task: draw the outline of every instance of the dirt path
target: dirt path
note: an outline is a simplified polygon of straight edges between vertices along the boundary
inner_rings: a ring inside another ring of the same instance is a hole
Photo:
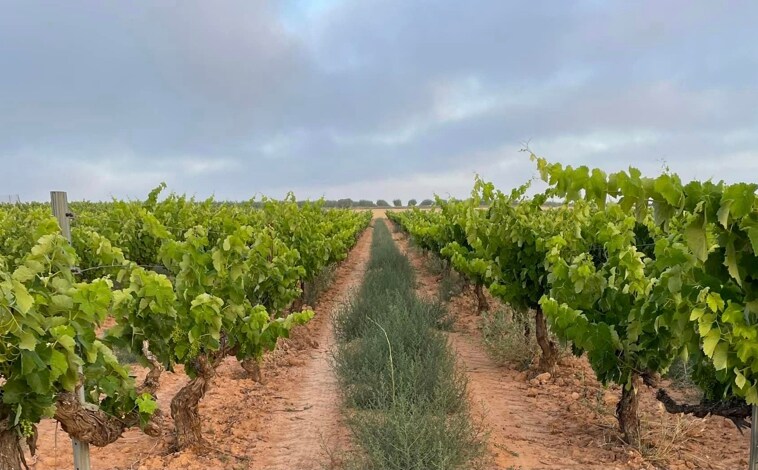
[[[91,448],[92,468],[98,470],[139,470],[180,469],[184,470],[257,469],[321,469],[326,462],[324,447],[337,448],[346,442],[346,432],[340,425],[340,400],[329,361],[332,342],[331,316],[344,302],[362,279],[369,253],[372,233],[370,228],[361,237],[346,259],[336,268],[331,286],[321,294],[314,308],[317,314],[311,322],[294,330],[290,339],[281,341],[276,350],[264,357],[263,367],[264,384],[258,383],[247,376],[234,358],[228,358],[218,369],[211,388],[201,403],[200,410],[204,436],[210,447],[202,452],[189,451],[168,453],[169,434],[165,439],[148,437],[138,430],[129,430],[116,442],[104,448]],[[45,420],[39,427],[40,433],[37,456],[27,458],[33,470],[59,470],[73,467],[70,438],[51,420]],[[174,373],[164,372],[158,392],[158,400],[162,409],[168,411],[171,398],[188,380],[180,367]],[[145,371],[135,366],[135,374],[140,381]],[[169,433],[173,425],[167,415],[166,429]]]
[[[362,236],[346,263],[341,266],[334,283],[334,288],[319,306],[322,317],[318,339],[319,348],[312,350],[289,385],[289,390],[279,392],[283,396],[277,408],[269,412],[265,425],[260,430],[265,439],[255,448],[253,468],[270,470],[319,469],[334,463],[327,460],[329,452],[344,447],[347,441],[346,430],[341,422],[341,406],[338,388],[331,364],[331,353],[335,340],[330,319],[344,304],[353,290],[359,286],[363,278],[370,253],[372,230],[367,230]]]
[[[496,364],[486,351],[479,326],[482,319],[476,312],[476,298],[468,291],[450,300],[448,307],[455,319],[455,331],[448,336],[468,379],[468,385],[474,416],[480,416],[483,426],[488,432],[489,468],[522,470],[539,469],[647,469],[658,468],[670,470],[697,469],[729,470],[746,467],[749,433],[741,435],[729,421],[719,417],[700,419],[666,413],[655,399],[653,390],[642,390],[640,409],[647,441],[656,442],[656,447],[648,450],[645,457],[621,442],[614,413],[620,392],[618,387],[604,387],[598,383],[585,358],[563,357],[553,376],[539,380],[523,372]],[[410,249],[405,234],[395,233],[393,237],[416,269],[419,295],[437,296],[440,281],[426,269],[424,257],[415,249]],[[491,306],[496,307],[500,303],[490,298]]]
[[[571,423],[560,422],[547,410],[534,404],[528,397],[529,389],[524,383],[520,382],[517,374],[496,365],[482,348],[463,333],[451,333],[449,339],[467,374],[469,390],[475,413],[480,415],[489,434],[488,444],[493,469],[517,468],[530,469],[609,469],[608,463],[598,463],[597,456],[582,447],[568,446],[559,436]],[[585,444],[593,444],[591,439]]]

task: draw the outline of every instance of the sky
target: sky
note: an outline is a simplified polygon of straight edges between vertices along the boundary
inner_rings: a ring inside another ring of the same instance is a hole
[[[89,1],[55,2],[0,0],[0,198],[16,194],[23,200],[46,200],[50,190],[67,190],[70,200],[142,197],[163,180],[173,192],[243,201],[261,193],[278,198],[293,190],[299,198],[423,199],[435,194],[461,197],[469,193],[476,173],[506,191],[536,176],[524,146],[551,161],[615,171],[633,165],[653,176],[666,166],[684,178],[756,182],[758,173],[758,1],[520,1],[394,0]]]

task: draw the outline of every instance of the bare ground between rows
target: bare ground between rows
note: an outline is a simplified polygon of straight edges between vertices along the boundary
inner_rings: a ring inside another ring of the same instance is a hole
[[[209,442],[209,448],[204,452],[187,451],[168,453],[172,423],[167,415],[166,434],[161,438],[151,438],[136,430],[129,430],[116,442],[104,448],[91,448],[92,470],[151,470],[166,469],[199,470],[222,469],[298,469],[307,470],[324,468],[330,465],[325,449],[345,446],[349,436],[341,422],[340,399],[330,362],[330,349],[333,342],[331,316],[345,301],[362,280],[369,254],[372,229],[364,232],[346,259],[336,269],[332,284],[320,297],[315,307],[316,317],[308,324],[293,331],[290,339],[282,341],[275,351],[265,356],[262,367],[264,383],[258,383],[249,378],[234,358],[228,358],[219,368],[211,388],[200,405],[204,438]],[[71,441],[53,420],[45,420],[39,427],[40,433],[36,457],[26,456],[32,470],[73,469]],[[163,373],[158,394],[158,403],[168,413],[171,398],[189,380],[179,367],[174,373]],[[140,381],[146,371],[135,366],[134,373]]]
[[[522,470],[543,469],[699,469],[734,470],[747,467],[749,433],[742,435],[731,422],[719,417],[701,419],[666,413],[654,397],[654,390],[642,389],[640,408],[647,438],[657,446],[645,456],[621,442],[614,413],[620,394],[618,387],[603,387],[596,379],[586,359],[564,355],[553,377],[536,381],[531,374],[498,364],[489,356],[483,343],[480,328],[481,316],[476,313],[477,298],[469,289],[451,300],[448,306],[455,319],[455,331],[448,336],[468,379],[468,388],[474,414],[488,433],[489,468]],[[436,298],[439,288],[439,279],[427,271],[424,255],[410,246],[405,233],[397,232],[392,235],[403,252],[407,254],[417,272],[417,291],[423,296]],[[503,307],[497,300],[487,297],[492,308]]]

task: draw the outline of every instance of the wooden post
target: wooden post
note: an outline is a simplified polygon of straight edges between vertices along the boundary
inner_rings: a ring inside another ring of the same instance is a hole
[[[758,430],[756,429],[758,426],[758,406],[754,405],[752,407],[751,436],[751,442],[750,455],[749,470],[758,470]]]
[[[60,226],[62,234],[67,240],[71,241],[70,221],[68,216],[69,210],[67,200],[67,193],[59,191],[51,191],[51,203],[53,215],[56,217]]]
[[[70,221],[70,214],[67,199],[67,193],[59,191],[51,191],[51,205],[53,214],[57,219],[61,229],[62,234],[67,240],[71,241]],[[72,438],[74,465],[74,470],[90,470],[90,457],[89,444]],[[77,390],[78,398],[82,404],[86,403],[83,385],[81,383]],[[79,375],[82,376],[82,369],[80,365],[79,370]]]

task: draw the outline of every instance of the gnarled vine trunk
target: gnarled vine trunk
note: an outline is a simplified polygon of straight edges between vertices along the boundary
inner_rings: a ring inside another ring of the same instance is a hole
[[[175,446],[179,450],[203,444],[201,423],[199,413],[199,403],[204,396],[210,386],[210,382],[215,374],[215,364],[206,356],[201,355],[196,359],[197,376],[193,379],[174,396],[171,403],[171,415],[174,420],[176,441]]]
[[[139,426],[140,422],[139,412],[136,410],[121,418],[109,415],[100,410],[97,405],[80,403],[77,394],[72,392],[65,392],[57,394],[56,409],[54,417],[69,436],[97,447],[103,447],[118,440],[126,429]],[[143,346],[143,353],[150,363],[151,367],[142,384],[137,390],[138,394],[147,393],[155,397],[163,367],[149,351],[146,342]],[[158,437],[162,434],[163,424],[161,410],[157,410],[143,429],[143,432],[152,437]]]
[[[254,381],[261,384],[266,384],[262,374],[262,369],[260,363],[256,358],[252,358],[240,360],[240,364],[245,371],[247,372],[249,377]]]
[[[142,384],[138,390],[138,394],[148,393],[154,397],[160,384],[160,378],[164,370],[163,366],[149,349],[149,344],[147,341],[143,341],[142,353],[150,365],[150,368]]]
[[[540,308],[536,308],[535,311],[535,333],[537,342],[541,350],[541,354],[538,366],[541,372],[553,372],[558,359],[558,355],[556,345],[549,338],[547,323],[544,314]]]
[[[139,413],[135,411],[122,418],[115,417],[107,414],[100,410],[96,405],[80,403],[75,393],[65,392],[58,395],[54,417],[61,425],[62,429],[71,437],[97,447],[104,447],[118,440],[126,429],[139,426],[140,422]],[[162,432],[162,416],[159,409],[154,414],[144,428],[143,432],[152,437],[159,437]]]
[[[622,432],[627,443],[633,446],[639,447],[640,441],[640,421],[638,413],[639,399],[638,393],[641,382],[639,374],[633,372],[631,378],[631,387],[623,386],[621,399],[616,408],[617,418]]]
[[[116,441],[121,435],[125,428],[121,421],[104,413],[95,405],[79,403],[76,393],[66,392],[58,394],[54,418],[58,421],[65,432],[71,437],[98,447],[103,447]]]
[[[484,294],[483,287],[481,284],[477,283],[474,286],[474,291],[477,298],[477,313],[481,313],[489,310],[489,306],[486,298]]]
[[[742,399],[736,397],[726,401],[712,402],[703,402],[696,404],[679,403],[663,388],[659,388],[656,394],[656,398],[662,403],[668,413],[679,413],[690,414],[699,418],[704,418],[710,415],[719,416],[731,420],[740,431],[744,428],[751,428],[752,407]],[[643,377],[643,382],[649,386],[657,386],[657,384],[652,385]]]
[[[21,470],[27,468],[24,462],[23,451],[20,438],[17,432],[13,429],[8,429],[5,422],[0,422],[0,469],[17,470]]]

